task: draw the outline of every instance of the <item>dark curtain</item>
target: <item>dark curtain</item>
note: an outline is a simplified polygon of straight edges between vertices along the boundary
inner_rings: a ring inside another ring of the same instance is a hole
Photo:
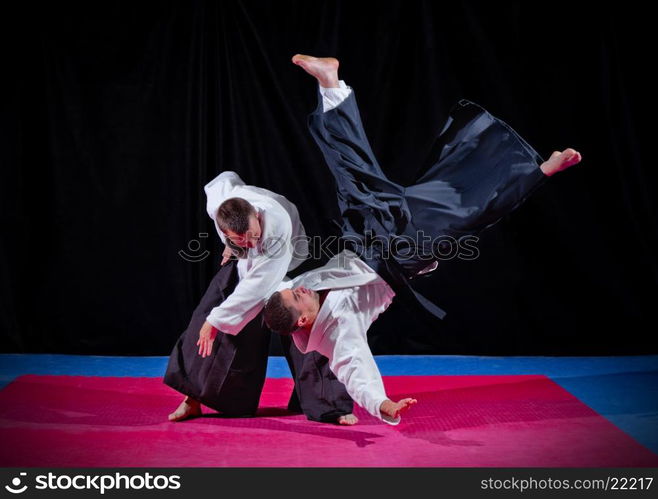
[[[436,276],[419,281],[418,288],[449,312],[445,321],[430,322],[395,303],[370,329],[374,353],[491,354],[620,354],[657,352],[646,342],[656,329],[657,278],[656,167],[652,160],[650,115],[650,16],[628,6],[509,2],[353,1],[100,1],[84,3],[58,2],[9,6],[2,19],[1,217],[0,274],[2,351],[143,355],[167,355],[219,264],[221,244],[206,213],[203,185],[223,170],[236,170],[246,182],[279,192],[297,203],[309,235],[327,236],[333,232],[330,220],[336,213],[333,182],[306,127],[306,117],[316,105],[315,82],[289,60],[295,52],[339,57],[341,77],[355,89],[367,132],[380,163],[393,180],[406,185],[417,175],[451,105],[462,97],[476,102],[514,127],[546,158],[554,150],[572,146],[584,154],[583,164],[553,178],[519,210],[482,235],[478,260],[446,262]]]

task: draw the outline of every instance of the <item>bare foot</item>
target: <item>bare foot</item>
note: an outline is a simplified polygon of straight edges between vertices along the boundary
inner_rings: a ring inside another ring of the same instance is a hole
[[[582,158],[581,154],[572,148],[568,148],[561,152],[555,151],[548,160],[539,166],[545,175],[551,176],[580,162]]]
[[[169,421],[175,422],[182,421],[189,418],[193,417],[197,417],[202,415],[201,407],[199,402],[189,397],[187,397],[179,406],[175,411],[168,416]]]
[[[399,417],[401,413],[407,410],[413,405],[417,403],[417,400],[412,398],[406,398],[396,402],[387,399],[383,402],[380,407],[380,412],[384,415],[390,418],[395,420]]]
[[[358,423],[358,419],[354,414],[350,413],[350,414],[343,415],[338,418],[338,424],[343,425],[350,425],[348,426],[354,425]]]
[[[318,58],[306,55],[296,54],[292,59],[293,63],[302,67],[308,73],[316,78],[321,86],[325,88],[339,88],[338,72],[339,62],[336,58]]]

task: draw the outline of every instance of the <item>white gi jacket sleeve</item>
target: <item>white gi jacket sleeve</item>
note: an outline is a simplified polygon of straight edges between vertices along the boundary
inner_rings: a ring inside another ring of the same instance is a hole
[[[358,304],[351,300],[343,300],[344,308],[338,312],[333,324],[328,325],[325,335],[318,350],[328,356],[330,369],[345,386],[348,393],[356,403],[365,409],[372,415],[389,424],[396,425],[400,422],[400,417],[393,419],[382,414],[379,409],[383,401],[387,399],[382,378],[367,342],[367,331],[371,324],[371,318],[358,309]]]
[[[257,256],[250,258],[249,266],[231,294],[219,306],[212,309],[206,320],[216,328],[226,334],[237,335],[252,319],[256,317],[263,307],[266,299],[275,292],[287,273],[293,255],[291,241],[292,226],[289,215],[283,209],[273,205],[267,212],[267,221],[262,234]]]

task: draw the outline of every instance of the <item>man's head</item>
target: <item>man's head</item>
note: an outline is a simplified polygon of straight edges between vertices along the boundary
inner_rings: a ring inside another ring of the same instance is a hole
[[[286,289],[279,292],[275,292],[268,301],[265,307],[264,318],[265,322],[270,329],[280,334],[285,335],[289,334],[298,328],[303,328],[310,329],[317,317],[320,307],[320,295],[316,292],[303,287],[299,287],[292,289]]]
[[[258,213],[254,207],[244,199],[240,198],[229,198],[222,203],[218,210],[216,219],[219,227],[226,236],[234,245],[245,248],[254,248],[261,236],[261,227]]]

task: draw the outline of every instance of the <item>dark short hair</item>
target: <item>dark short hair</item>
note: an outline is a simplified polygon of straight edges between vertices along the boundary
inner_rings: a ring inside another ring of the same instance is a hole
[[[246,233],[249,228],[249,215],[256,214],[256,210],[249,202],[242,198],[228,198],[219,206],[216,219],[220,228],[224,233],[228,230],[241,235]]]
[[[264,315],[264,321],[268,328],[277,333],[283,335],[288,335],[296,329],[296,323],[299,317],[299,313],[295,310],[284,305],[281,293],[277,291],[270,297],[265,306]]]

